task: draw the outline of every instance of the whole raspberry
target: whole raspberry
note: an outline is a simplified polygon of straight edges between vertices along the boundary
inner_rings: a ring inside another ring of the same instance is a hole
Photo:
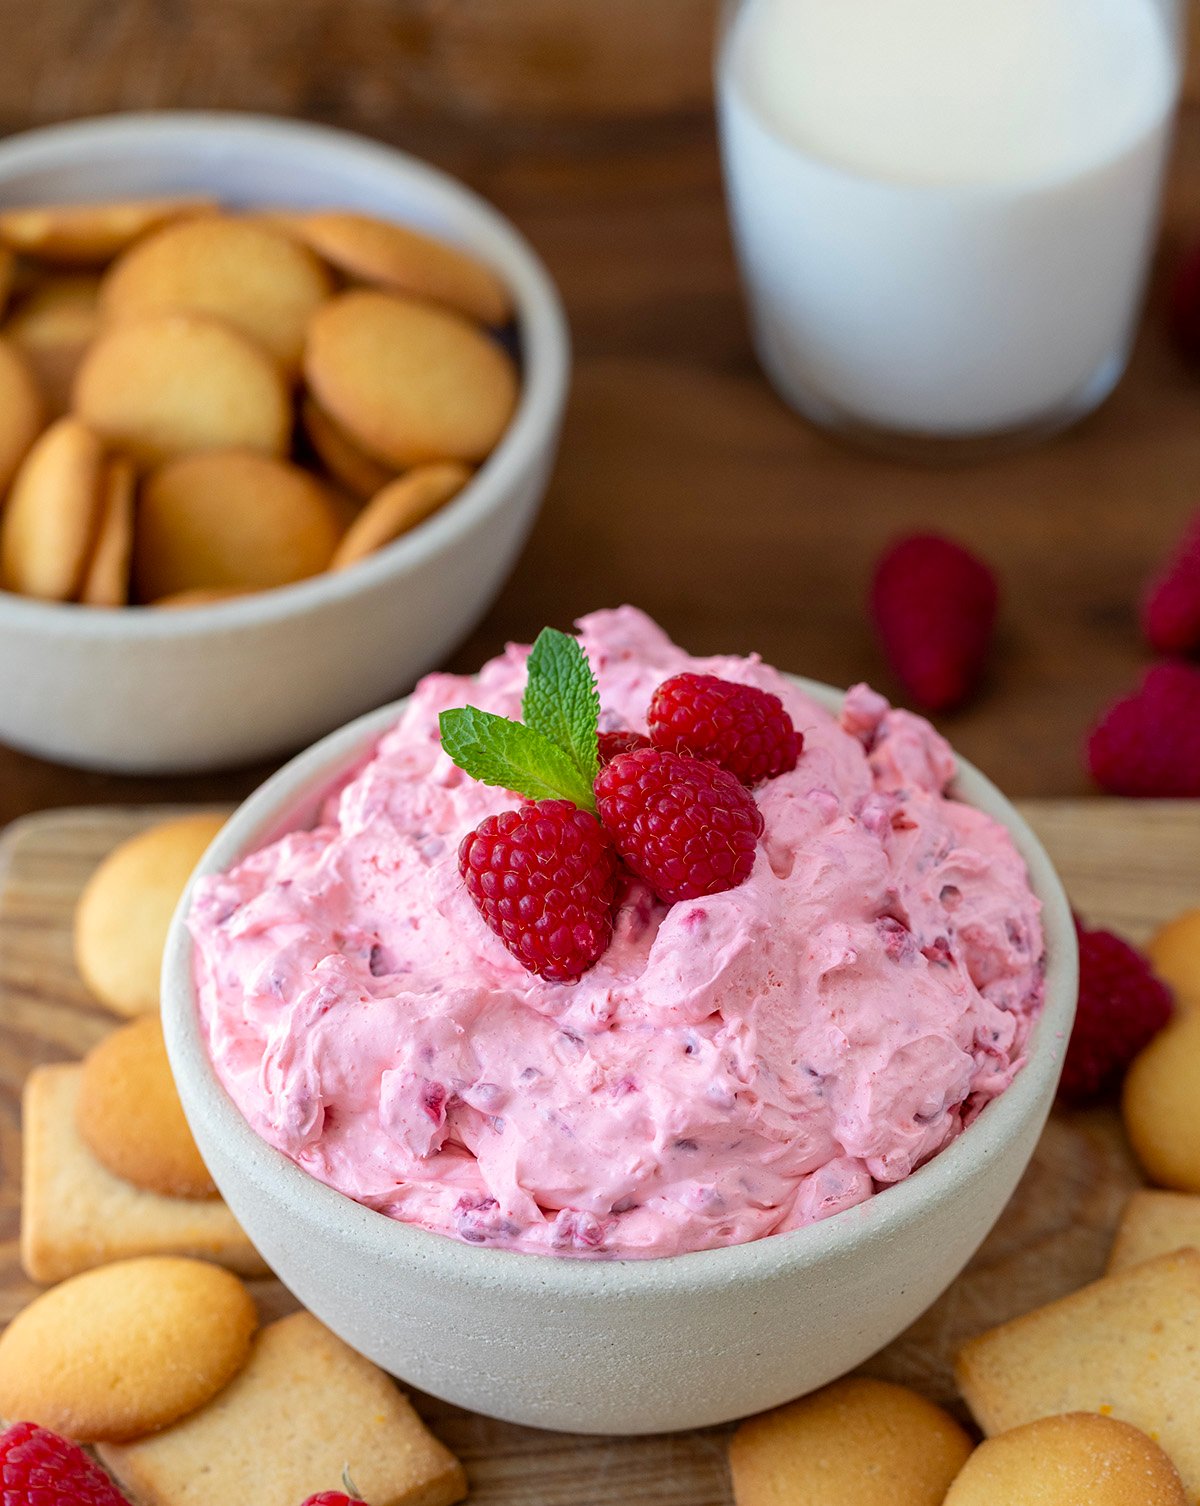
[[[1190,653],[1200,648],[1200,514],[1197,514],[1185,531],[1177,547],[1161,572],[1151,582],[1142,605],[1141,619],[1146,638],[1155,650],[1165,655]]]
[[[642,734],[629,730],[621,730],[598,733],[598,754],[600,765],[604,765],[620,754],[634,751],[652,746],[650,740]]]
[[[779,697],[760,689],[707,675],[683,673],[664,681],[654,692],[648,714],[650,740],[656,747],[717,763],[748,786],[794,769],[803,743]]]
[[[653,748],[618,756],[600,772],[595,787],[600,817],[629,869],[645,880],[660,899],[668,903],[729,890],[745,881],[753,867],[764,820],[753,798],[732,775],[715,764]]]
[[[947,710],[965,702],[982,677],[994,633],[999,596],[996,578],[984,562],[950,539],[931,534],[905,537],[888,548],[877,564],[871,590],[870,608],[877,636],[893,670],[915,702],[931,711]]]
[[[1129,796],[1200,797],[1200,668],[1173,660],[1152,666],[1135,693],[1112,704],[1089,735],[1086,750],[1087,768],[1097,783],[1111,793]]]
[[[308,1497],[300,1506],[367,1506],[364,1502],[343,1492],[333,1491],[327,1491]]]
[[[1154,974],[1145,958],[1121,938],[1105,930],[1090,931],[1079,928],[1080,982],[1078,1008],[1058,1092],[1061,1101],[1075,1106],[1092,1102],[1117,1089],[1130,1062],[1169,1021],[1172,1011],[1171,991]]]
[[[1184,357],[1191,361],[1200,362],[1200,246],[1197,246],[1181,261],[1172,286],[1169,310],[1169,323],[1173,342]]]
[[[129,1506],[106,1473],[75,1444],[32,1423],[18,1421],[0,1436],[0,1506]]]
[[[549,981],[569,982],[577,979],[601,957],[611,938],[616,882],[616,860],[611,842],[595,817],[566,800],[545,800],[489,817],[459,845],[459,868],[467,888],[485,921],[523,966]]]

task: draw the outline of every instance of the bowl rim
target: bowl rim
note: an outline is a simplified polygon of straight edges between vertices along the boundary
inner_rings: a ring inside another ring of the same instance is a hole
[[[959,755],[953,794],[998,819],[1008,830],[1027,865],[1033,890],[1041,901],[1047,960],[1045,1001],[1028,1043],[1026,1063],[1005,1091],[944,1149],[907,1178],[858,1205],[815,1224],[741,1244],[668,1256],[582,1259],[477,1246],[389,1218],[319,1181],[257,1135],[219,1082],[201,1033],[192,980],[193,945],[185,921],[196,877],[218,871],[314,814],[321,795],[365,756],[408,704],[406,697],[354,721],[323,739],[280,769],[238,808],[204,854],[174,914],[164,956],[161,1006],[169,1055],[189,1115],[218,1125],[230,1160],[258,1188],[293,1207],[331,1239],[356,1243],[373,1262],[404,1262],[439,1268],[446,1279],[500,1293],[527,1294],[532,1288],[552,1299],[632,1297],[677,1290],[681,1282],[696,1293],[791,1275],[849,1255],[865,1241],[885,1240],[917,1223],[992,1158],[1012,1150],[1032,1116],[1046,1115],[1060,1071],[1075,1012],[1079,957],[1073,915],[1062,885],[1045,850],[1025,820],[987,778]],[[845,692],[790,674],[788,678],[828,709],[836,711]]]
[[[77,604],[48,602],[0,591],[0,624],[67,637],[141,642],[213,635],[292,619],[396,580],[452,548],[484,518],[504,507],[528,465],[538,457],[561,420],[570,377],[570,336],[562,301],[544,263],[515,225],[478,193],[449,174],[400,149],[350,131],[308,122],[242,112],[161,110],[99,116],[42,127],[0,141],[0,207],[14,174],[59,170],[89,159],[134,151],[152,141],[156,155],[175,150],[180,158],[202,163],[218,150],[298,148],[391,181],[473,229],[463,242],[499,271],[512,291],[522,343],[522,378],[517,408],[497,446],[452,501],[416,529],[342,572],[327,572],[288,585],[219,602],[164,611],[134,606],[111,612],[82,610]]]

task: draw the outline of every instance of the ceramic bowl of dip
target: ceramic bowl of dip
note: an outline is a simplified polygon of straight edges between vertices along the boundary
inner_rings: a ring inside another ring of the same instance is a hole
[[[109,612],[0,593],[0,741],[57,761],[123,772],[182,772],[230,766],[287,753],[406,689],[471,631],[499,591],[535,519],[555,456],[569,376],[569,338],[558,294],[542,263],[509,221],[462,184],[402,152],[341,131],[266,116],[163,112],[83,121],[12,136],[0,144],[0,205],[190,193],[211,194],[232,205],[338,206],[397,219],[461,245],[495,268],[513,292],[522,387],[510,428],[467,486],[429,521],[350,569],[212,605],[169,611],[133,607]]]
[[[907,1179],[824,1221],[740,1245],[650,1259],[583,1259],[521,1253],[474,1245],[393,1220],[320,1183],[256,1135],[226,1093],[211,1065],[197,1010],[186,894],[172,926],[164,962],[163,1011],[168,1050],[185,1110],[202,1153],[224,1198],[268,1263],[302,1302],[352,1346],[401,1379],[450,1402],[519,1424],[589,1433],[646,1433],[710,1425],[768,1408],[831,1381],[888,1343],[928,1307],[958,1275],[998,1218],[1030,1160],[1054,1097],[1076,1006],[1077,950],[1072,912],[1049,859],[1023,818],[986,778],[960,759],[952,794],[991,815],[1007,829],[1028,868],[1033,890],[1042,902],[1047,964],[1044,1006],[1016,1079],[955,1140]],[[362,761],[404,708],[402,702],[369,715],[325,739],[281,770],[237,811],[206,853],[197,873],[218,873],[286,832],[310,825],[326,792]],[[842,692],[801,679],[800,687],[834,711]]]

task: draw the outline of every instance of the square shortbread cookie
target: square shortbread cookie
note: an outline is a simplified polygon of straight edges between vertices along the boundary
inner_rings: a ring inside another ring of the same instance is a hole
[[[107,1262],[141,1255],[184,1255],[210,1259],[247,1278],[269,1274],[267,1267],[220,1198],[197,1200],[167,1197],[141,1189],[109,1172],[82,1142],[74,1123],[82,1068],[75,1063],[36,1068],[27,1079],[23,1100],[23,1189],[21,1223],[21,1261],[26,1272],[35,1282],[52,1283]]]
[[[982,1334],[963,1348],[956,1367],[960,1388],[981,1428],[990,1436],[1040,1418],[1075,1411],[1099,1412],[1132,1423],[1154,1438],[1174,1461],[1192,1498],[1200,1497],[1200,1253],[1188,1248],[1105,1277],[1071,1295]]]
[[[343,1343],[310,1314],[301,1311],[265,1327],[256,1339],[247,1367],[209,1405],[155,1436],[127,1445],[105,1445],[98,1449],[104,1463],[139,1502],[154,1506],[293,1506],[313,1493],[342,1489],[344,1469],[371,1506],[449,1506],[466,1495],[466,1477],[456,1458],[430,1434],[390,1378]]]
[[[1200,1195],[1146,1189],[1134,1193],[1126,1204],[1109,1259],[1109,1274],[1186,1247],[1200,1250]]]

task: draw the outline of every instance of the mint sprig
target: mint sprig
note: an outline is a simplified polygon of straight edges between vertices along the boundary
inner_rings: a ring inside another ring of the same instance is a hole
[[[528,679],[522,705],[523,724],[539,733],[568,755],[590,788],[599,771],[597,732],[600,708],[598,688],[587,657],[575,638],[548,627],[539,634],[528,660]]]
[[[594,814],[596,808],[593,785],[598,769],[599,696],[591,666],[576,639],[555,630],[545,628],[535,643],[528,660],[528,678],[522,706],[523,724],[470,706],[441,712],[439,720],[443,748],[455,764],[480,783],[512,790],[532,800],[565,799]]]

